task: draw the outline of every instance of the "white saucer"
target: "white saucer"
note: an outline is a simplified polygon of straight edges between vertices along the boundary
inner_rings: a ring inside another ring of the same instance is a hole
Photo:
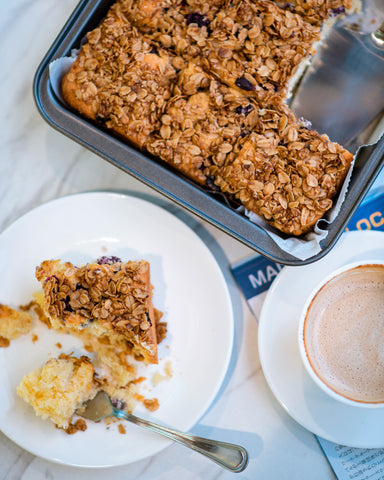
[[[188,430],[200,419],[216,396],[224,378],[231,355],[233,338],[233,314],[229,292],[222,272],[211,252],[196,233],[174,215],[153,204],[135,197],[119,194],[95,192],[68,196],[47,203],[31,211],[19,219],[0,235],[0,302],[15,307],[29,302],[40,286],[35,277],[35,267],[45,259],[58,258],[78,265],[94,260],[103,255],[120,257],[123,261],[145,259],[151,263],[151,282],[154,287],[154,306],[165,313],[163,318],[168,324],[167,338],[159,345],[159,373],[164,375],[167,364],[171,361],[172,377],[155,385],[151,382],[156,366],[147,366],[139,372],[148,379],[145,398],[159,398],[160,408],[151,414],[154,419],[180,430]],[[89,421],[87,430],[70,436],[55,427],[51,421],[36,417],[31,407],[16,395],[16,388],[23,375],[41,366],[52,356],[58,356],[62,351],[86,354],[78,340],[68,335],[59,335],[39,322],[34,331],[39,341],[33,342],[31,333],[11,342],[10,347],[0,349],[0,430],[17,444],[34,454],[49,460],[64,464],[86,467],[101,467],[125,464],[153,455],[172,443],[170,440],[125,422],[126,435],[119,433],[117,422],[107,427],[104,422],[96,424]],[[135,411],[138,415],[150,416],[140,404]]]
[[[384,408],[366,409],[344,405],[328,397],[313,381],[305,370],[300,358],[297,335],[299,316],[306,297],[320,280],[334,269],[348,263],[362,259],[377,259],[384,260],[384,233],[376,231],[356,231],[345,233],[330,253],[315,263],[299,267],[286,267],[279,273],[266,296],[260,316],[258,336],[258,345],[261,364],[266,379],[275,397],[292,418],[308,430],[325,439],[343,445],[361,448],[384,448]]]

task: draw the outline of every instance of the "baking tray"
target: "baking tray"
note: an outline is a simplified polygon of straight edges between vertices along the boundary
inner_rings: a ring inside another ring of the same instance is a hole
[[[357,158],[346,197],[335,220],[325,227],[328,231],[326,238],[321,241],[321,251],[308,259],[301,260],[280,248],[263,228],[253,223],[243,215],[235,211],[222,194],[209,192],[183,176],[163,162],[146,154],[123,142],[97,125],[81,117],[58,99],[53,90],[49,78],[49,64],[56,59],[70,55],[72,50],[80,47],[81,42],[87,32],[96,27],[105,16],[113,1],[109,0],[81,0],[55,40],[36,71],[33,84],[33,92],[36,104],[43,118],[53,127],[180,205],[201,218],[222,230],[260,254],[280,264],[293,266],[308,264],[318,260],[327,254],[335,244],[381,169],[384,152],[384,137],[375,145],[361,149]]]

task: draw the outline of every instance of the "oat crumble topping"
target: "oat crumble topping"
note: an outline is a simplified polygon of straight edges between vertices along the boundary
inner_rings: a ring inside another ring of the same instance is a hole
[[[152,287],[149,280],[149,263],[143,260],[139,261],[88,264],[78,268],[71,263],[57,260],[43,262],[36,270],[36,278],[41,282],[44,293],[46,311],[53,325],[59,327],[65,327],[75,331],[88,330],[94,335],[107,340],[111,343],[125,342],[126,346],[130,346],[148,362],[157,363],[156,330],[152,301]]]
[[[296,0],[276,3],[269,0],[216,0],[209,2],[196,0],[117,0],[99,27],[88,33],[88,42],[83,46],[78,58],[62,85],[65,98],[72,107],[138,147],[160,159],[209,191],[221,191],[234,201],[260,216],[281,232],[290,235],[300,235],[309,231],[331,206],[352,161],[352,154],[299,122],[285,104],[289,83],[303,60],[311,56],[325,20],[350,8],[352,0]]]

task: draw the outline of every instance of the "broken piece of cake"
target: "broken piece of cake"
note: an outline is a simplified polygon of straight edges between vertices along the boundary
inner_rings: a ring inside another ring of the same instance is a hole
[[[62,355],[58,358],[53,358],[49,360],[41,367],[24,376],[17,388],[17,394],[32,406],[36,414],[44,419],[49,419],[59,427],[65,429],[69,426],[73,416],[78,408],[95,396],[98,390],[98,385],[94,378],[95,371],[88,357],[84,356],[78,358]]]
[[[20,311],[0,303],[0,346],[5,347],[9,345],[10,341],[30,332],[33,326],[32,317],[28,312]]]
[[[89,336],[96,338],[99,342],[111,345],[148,363],[157,363],[156,323],[152,301],[152,286],[150,282],[150,265],[146,260],[122,262],[114,257],[103,257],[97,261],[78,268],[71,263],[54,260],[44,261],[36,270],[36,277],[41,283],[44,295],[44,309],[51,322],[53,328],[66,330],[73,334],[84,332]]]

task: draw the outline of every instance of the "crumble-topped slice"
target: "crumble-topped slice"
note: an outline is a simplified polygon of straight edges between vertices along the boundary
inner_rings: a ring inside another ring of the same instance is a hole
[[[149,363],[157,363],[156,323],[152,301],[152,286],[150,282],[150,265],[146,260],[122,262],[114,257],[103,257],[96,263],[90,263],[78,268],[71,263],[54,260],[44,261],[36,270],[36,277],[42,284],[44,296],[44,308],[54,328],[67,330],[74,333],[83,331],[96,338],[100,342],[109,344],[126,353],[132,353],[135,357]]]
[[[84,356],[78,358],[62,355],[58,358],[53,358],[47,361],[44,366],[35,370],[24,376],[17,388],[17,394],[32,406],[37,416],[40,416],[44,419],[49,419],[59,427],[65,429],[68,427],[75,412],[79,408],[87,401],[94,397],[98,390],[98,385],[94,378],[95,371],[88,357]]]
[[[177,84],[161,118],[161,127],[150,135],[146,147],[149,152],[161,158],[194,180],[201,184],[210,186],[207,167],[213,163],[218,164],[223,163],[228,153],[232,151],[234,145],[239,137],[249,133],[255,126],[259,119],[258,114],[258,106],[254,98],[248,98],[237,91],[220,82],[193,63],[188,63],[184,69],[179,73]]]
[[[271,101],[271,95],[276,100],[277,91],[282,102],[290,89],[290,82],[302,62],[313,53],[314,44],[320,39],[320,22],[310,21],[315,11],[325,16],[331,8],[326,0],[311,2],[298,0],[297,8],[302,14],[296,13],[293,3],[291,9],[270,0],[217,0],[209,2],[196,0],[120,0],[120,9],[139,30],[156,41],[166,49],[171,50],[177,55],[177,61],[181,66],[180,58],[186,61],[193,61],[199,64],[206,70],[217,75],[220,81],[256,97],[268,105]],[[332,0],[336,5],[350,0]]]
[[[301,123],[291,119],[285,114],[276,110],[265,110],[262,123],[248,136],[240,140],[234,151],[229,154],[223,166],[211,166],[211,172],[215,182],[223,192],[227,192],[249,210],[260,216],[271,225],[283,232],[292,235],[300,235],[309,231],[315,224],[333,205],[333,200],[340,188],[350,167],[353,158],[352,154],[339,145],[330,141],[327,137],[305,127]]]
[[[313,53],[313,46],[320,38],[320,28],[307,22],[301,16],[281,8],[273,2],[268,0],[233,0],[223,7],[218,13],[210,24],[210,33],[203,50],[203,55],[206,68],[218,76],[222,82],[239,89],[244,93],[255,96],[267,106],[271,104],[271,95],[276,102],[276,92],[280,97],[280,103],[284,102],[290,87],[290,82],[301,63]]]
[[[176,73],[172,63],[172,56],[159,46],[153,44],[152,40],[140,34],[120,11],[120,3],[112,6],[103,22],[87,35],[88,42],[84,44],[72,68],[64,77],[62,84],[63,95],[68,104],[85,116],[100,123],[131,142],[137,147],[141,147],[160,116],[165,102],[170,96],[171,85]]]

